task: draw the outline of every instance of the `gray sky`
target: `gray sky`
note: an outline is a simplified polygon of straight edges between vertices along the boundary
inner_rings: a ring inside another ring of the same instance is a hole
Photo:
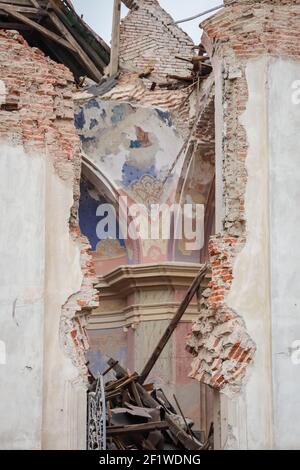
[[[112,14],[113,0],[73,0],[73,3],[78,13],[83,14],[86,22],[110,45],[111,32]],[[163,8],[170,13],[175,20],[186,18],[202,12],[222,3],[222,0],[160,0],[160,3]],[[197,44],[200,39],[200,34],[199,23],[205,18],[204,18],[194,20],[190,22],[180,25],[192,38]],[[127,13],[127,9],[123,6],[123,17]]]

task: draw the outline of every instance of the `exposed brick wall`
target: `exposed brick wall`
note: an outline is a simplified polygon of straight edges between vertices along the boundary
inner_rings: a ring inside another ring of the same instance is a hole
[[[242,67],[247,59],[257,57],[265,53],[280,56],[296,58],[300,58],[300,42],[295,38],[299,38],[299,10],[300,0],[295,1],[289,0],[267,1],[245,1],[239,0],[231,6],[228,6],[210,19],[205,21],[202,25],[204,28],[207,41],[213,43],[215,48],[214,54],[221,54],[225,60],[225,65],[231,66],[236,65]]]
[[[223,96],[223,200],[225,211],[222,232],[211,240],[209,250],[212,269],[212,280],[210,289],[206,291],[199,320],[194,326],[194,330],[188,341],[188,348],[195,357],[193,362],[191,376],[208,384],[229,393],[239,390],[246,375],[249,365],[255,358],[256,347],[249,336],[243,320],[237,312],[233,312],[226,303],[226,296],[231,288],[233,277],[233,267],[236,257],[245,245],[247,233],[245,214],[245,194],[247,181],[246,160],[248,148],[246,132],[239,119],[247,107],[248,93],[245,71],[247,61],[266,54],[300,60],[300,32],[300,1],[270,1],[240,0],[235,2],[227,1],[224,9],[203,23],[204,33],[203,40],[207,50],[211,52],[213,62],[222,60],[223,69],[222,78]]]
[[[80,233],[80,228],[75,224],[71,226],[71,233],[72,237],[79,247],[81,251],[81,267],[83,275],[83,280],[80,292],[71,296],[63,307],[60,325],[60,341],[64,349],[74,364],[80,372],[81,377],[86,378],[88,371],[86,364],[86,354],[89,349],[89,343],[86,331],[86,327],[88,322],[88,317],[92,309],[99,307],[99,294],[94,287],[98,280],[95,270],[91,253],[91,248],[88,239]]]
[[[209,250],[212,272],[212,279],[207,290],[203,294],[199,319],[193,326],[193,330],[187,342],[187,348],[195,357],[192,363],[192,369],[190,376],[217,389],[221,389],[228,394],[239,391],[246,373],[248,365],[252,363],[257,348],[247,333],[243,319],[226,305],[226,295],[230,290],[233,277],[232,267],[237,254],[243,246],[244,242],[243,238],[224,236],[212,237],[209,246]]]
[[[193,57],[193,42],[186,33],[177,26],[170,15],[162,9],[156,0],[140,0],[138,9],[130,11],[126,18],[121,22],[120,43],[120,62],[127,62],[142,71],[150,68],[154,69],[153,73],[161,77],[165,78],[167,74],[172,74],[186,76],[188,69],[186,63],[174,57],[178,55],[188,58]]]
[[[98,305],[98,297],[97,292],[94,288],[95,278],[89,246],[86,239],[81,236],[77,222],[77,213],[80,190],[81,157],[79,140],[74,125],[74,115],[73,94],[74,80],[72,74],[67,68],[52,61],[48,58],[37,48],[31,48],[20,34],[14,31],[0,30],[0,78],[5,86],[5,96],[1,98],[0,121],[0,141],[13,146],[22,146],[29,157],[36,153],[44,155],[52,162],[57,175],[73,187],[74,203],[70,215],[70,235],[77,244],[81,252],[81,259],[83,278],[81,290],[75,298],[71,298],[63,308],[61,334],[63,345],[70,344],[76,331],[84,338],[84,329],[80,324],[88,309]],[[85,373],[84,349],[88,346],[85,341],[74,343],[79,347],[75,348],[73,340],[73,347],[66,350],[79,368]]]
[[[126,101],[140,104],[144,106],[154,107],[169,110],[172,114],[175,127],[185,140],[188,136],[193,126],[197,111],[195,106],[197,89],[197,85],[173,90],[163,89],[157,87],[154,91],[150,91],[151,80],[144,80],[140,79],[137,73],[123,72],[119,76],[118,84],[109,92],[104,95],[103,99]],[[213,77],[211,76],[203,81],[199,86],[200,105],[204,110],[207,104],[205,101],[213,86]],[[214,134],[214,130],[210,129],[207,134],[200,137],[203,129],[199,125],[196,131],[198,140],[202,138],[210,140],[209,134]]]

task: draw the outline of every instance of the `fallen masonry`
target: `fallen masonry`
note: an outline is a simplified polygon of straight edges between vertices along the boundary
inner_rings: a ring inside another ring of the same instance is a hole
[[[117,362],[112,359],[108,362],[108,371],[115,370],[115,379],[106,381],[103,396],[97,401],[97,395],[101,393],[100,378],[92,380],[89,395],[89,410],[93,409],[95,413],[89,415],[89,429],[90,443],[93,443],[90,450],[142,450],[213,450],[213,425],[205,442],[201,442],[202,436],[192,430],[194,422],[182,414],[180,406],[174,396],[178,408],[179,414],[166,397],[162,389],[155,388],[153,384],[148,384],[143,386],[138,383],[139,379],[138,374],[133,374],[128,370],[123,369]],[[100,442],[103,437],[103,431],[98,441],[97,423],[101,418],[101,411],[100,401],[106,408],[106,413],[103,418],[106,422],[105,441]],[[90,405],[97,402],[96,407]]]

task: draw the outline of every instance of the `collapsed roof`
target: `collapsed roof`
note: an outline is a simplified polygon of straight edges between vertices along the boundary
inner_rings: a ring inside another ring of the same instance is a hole
[[[104,71],[110,60],[110,48],[84,21],[76,12],[70,0],[0,0],[0,28],[18,30],[31,45],[39,48],[54,60],[64,64],[73,72],[75,78],[78,82],[81,76],[86,76],[97,82],[103,77]]]

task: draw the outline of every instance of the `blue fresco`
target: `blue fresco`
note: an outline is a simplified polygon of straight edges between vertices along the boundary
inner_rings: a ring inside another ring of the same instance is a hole
[[[117,105],[113,107],[112,112],[111,122],[115,125],[122,121],[124,118],[124,110],[122,105]]]
[[[135,147],[135,149],[140,148],[143,146],[143,141],[137,140],[131,140],[130,143],[130,148],[134,149]]]
[[[89,129],[91,130],[96,127],[97,127],[98,123],[99,124],[97,120],[98,119],[91,119]]]
[[[100,105],[96,99],[92,99],[90,100],[86,103],[86,107],[87,109],[96,108],[100,109]]]
[[[80,133],[79,137],[82,143],[88,143],[96,140],[96,138],[94,137],[87,137],[81,134]]]
[[[84,110],[82,107],[79,112],[75,114],[75,127],[78,129],[83,129],[86,123],[85,115]]]
[[[96,251],[97,246],[100,240],[98,239],[96,231],[97,225],[101,220],[105,219],[106,215],[104,217],[100,217],[96,215],[97,209],[100,204],[105,204],[108,202],[103,198],[99,197],[99,200],[94,199],[91,195],[89,191],[93,190],[95,191],[92,185],[86,181],[82,179],[80,187],[81,193],[80,197],[79,210],[79,223],[81,231],[89,240],[92,247],[93,251]],[[117,234],[119,234],[119,241],[121,246],[125,246],[125,243],[121,234],[118,223],[117,224]]]
[[[148,175],[154,177],[152,178],[156,178],[157,174],[155,166],[153,164],[150,168],[140,169],[127,163],[125,163],[122,169],[122,182],[125,187],[129,186],[133,183],[140,180],[142,177]]]
[[[156,109],[156,111],[158,114],[160,118],[168,127],[172,127],[173,124],[171,115],[170,114],[168,111],[163,111],[159,109]]]

